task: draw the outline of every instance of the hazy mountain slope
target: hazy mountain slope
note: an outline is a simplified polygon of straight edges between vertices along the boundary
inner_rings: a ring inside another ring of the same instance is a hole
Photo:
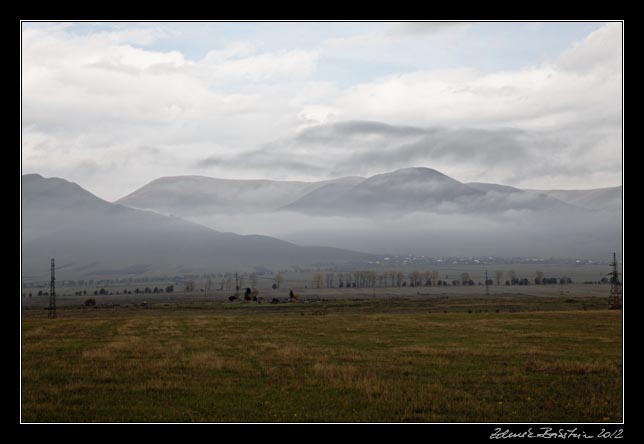
[[[395,216],[417,212],[424,212],[444,214],[496,213],[508,211],[526,210],[533,211],[576,211],[574,207],[554,197],[541,193],[532,193],[508,186],[486,183],[462,183],[433,169],[425,168],[405,168],[389,173],[375,175],[355,185],[328,185],[315,190],[282,209],[315,215],[327,215],[341,216],[349,214],[373,214]]]
[[[387,173],[373,176],[353,186],[321,188],[284,207],[284,209],[312,214],[331,214],[338,215],[362,213],[405,213],[419,211],[448,211],[458,208],[459,204],[466,204],[482,197],[484,193],[455,180],[435,170],[427,168],[406,168]]]
[[[623,186],[617,186],[615,187],[581,190],[524,190],[534,193],[542,193],[560,200],[569,204],[588,209],[598,209],[621,210],[622,206],[622,200]]]
[[[531,192],[525,191],[514,187],[490,183],[471,182],[466,184],[469,186],[485,193],[483,200],[484,204],[482,207],[499,211],[514,210],[527,210],[538,211],[545,210],[576,211],[575,207],[556,198],[545,193]]]
[[[385,218],[418,212],[448,214],[489,213],[511,211],[575,211],[574,207],[588,209],[602,208],[597,201],[607,206],[606,190],[590,190],[565,194],[558,191],[529,191],[492,183],[462,183],[438,171],[428,168],[406,168],[366,178],[346,177],[330,181],[312,182],[299,182],[260,180],[240,180],[220,179],[197,176],[180,176],[159,178],[116,202],[134,208],[149,209],[166,214],[173,214],[220,229],[220,222],[242,215],[269,213],[279,210],[317,216],[377,215]],[[611,197],[612,201],[621,203],[621,195]]]
[[[465,184],[477,189],[483,192],[495,192],[501,194],[505,194],[520,193],[524,192],[523,190],[510,186],[503,185],[491,183],[475,182],[470,182]]]
[[[329,210],[342,208],[342,202],[346,195],[351,193],[356,184],[352,183],[330,183],[320,187],[312,191],[300,198],[279,209],[282,210],[289,210],[307,213],[324,213]]]
[[[259,266],[273,267],[277,266],[356,261],[364,259],[369,255],[334,248],[316,247],[302,247],[267,236],[243,236],[230,233],[223,233],[174,217],[163,216],[153,212],[132,209],[103,201],[75,184],[59,179],[45,179],[37,175],[23,176],[23,226],[22,260],[23,278],[46,277],[49,258],[56,257],[59,268],[68,276],[117,275],[148,273],[155,274],[226,270]]]
[[[310,182],[260,180],[241,180],[221,179],[199,176],[176,176],[159,178],[117,201],[116,203],[134,208],[147,209],[184,216],[215,214],[226,212],[254,213],[272,211],[283,206],[320,187],[333,183],[357,183],[365,178],[351,177],[342,178],[332,181]]]
[[[22,175],[22,240],[25,241],[48,234],[61,228],[73,224],[89,223],[94,221],[97,213],[110,210],[111,204],[101,199],[74,183],[58,178],[44,178],[37,174]]]

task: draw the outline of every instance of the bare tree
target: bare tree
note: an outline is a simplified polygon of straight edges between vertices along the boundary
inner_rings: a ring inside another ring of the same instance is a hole
[[[285,281],[283,274],[284,273],[278,272],[276,276],[274,277],[274,281],[277,286],[277,288],[280,288],[281,284]]]
[[[398,271],[396,274],[396,284],[398,287],[402,286],[402,284],[404,280],[404,275],[402,271]]]
[[[544,279],[544,273],[541,271],[536,271],[535,276],[534,282],[538,285],[542,283]]]
[[[516,272],[514,270],[510,270],[506,273],[508,273],[508,276],[511,282],[516,280]]]
[[[361,286],[361,273],[360,271],[357,271],[353,272],[353,281],[358,288],[362,287]]]
[[[347,287],[351,287],[351,276],[352,276],[350,272],[346,272],[344,276],[345,278],[344,286]]]
[[[316,273],[313,277],[312,281],[315,288],[321,288],[323,281],[323,277],[321,273]]]
[[[386,273],[379,273],[377,277],[378,285],[379,287],[383,287],[383,281],[385,286],[386,286],[387,277]]]
[[[496,270],[495,273],[496,278],[496,282],[497,286],[501,285],[501,280],[503,275],[503,271],[501,270]]]
[[[430,286],[431,284],[431,276],[432,272],[430,270],[426,270],[428,271],[423,272],[422,277],[423,275],[423,285],[426,286]]]
[[[333,288],[334,278],[334,274],[333,272],[330,272],[326,273],[326,287],[329,288]]]

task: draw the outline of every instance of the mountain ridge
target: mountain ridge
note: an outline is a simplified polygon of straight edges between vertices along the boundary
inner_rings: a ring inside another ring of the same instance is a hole
[[[23,278],[33,278],[46,274],[45,259],[54,257],[67,267],[68,275],[86,276],[124,273],[124,269],[132,267],[152,273],[174,273],[179,269],[196,271],[233,270],[242,268],[288,266],[303,264],[340,263],[370,259],[372,255],[333,247],[301,246],[265,235],[243,235],[215,230],[181,218],[161,215],[155,212],[135,209],[105,201],[93,195],[78,185],[60,178],[44,178],[38,175],[24,177],[22,201],[22,260]]]
[[[403,214],[419,211],[451,213],[455,212],[525,210],[541,211],[550,209],[572,211],[572,207],[589,210],[601,209],[597,202],[601,198],[581,198],[555,190],[527,190],[500,184],[480,182],[463,183],[435,169],[424,167],[408,167],[367,177],[348,176],[322,181],[280,181],[265,179],[224,179],[205,176],[167,176],[156,179],[115,202],[133,208],[148,209],[167,214],[175,214],[187,218],[230,213],[269,213],[277,211],[290,211],[320,216],[329,215],[341,216],[347,214],[376,212],[381,214],[394,213]],[[603,196],[609,188],[574,191],[579,194],[583,192],[590,195]]]

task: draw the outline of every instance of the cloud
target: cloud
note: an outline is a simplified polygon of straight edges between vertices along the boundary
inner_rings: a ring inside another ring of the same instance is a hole
[[[335,176],[348,175],[361,175],[366,176],[411,166],[424,166],[437,169],[461,181],[497,182],[512,185],[530,187],[546,178],[549,185],[566,183],[581,188],[589,188],[594,180],[610,185],[616,185],[615,176],[620,174],[621,162],[619,156],[611,157],[616,140],[602,126],[591,129],[571,129],[525,130],[517,128],[466,128],[398,126],[370,121],[344,121],[305,128],[293,137],[265,146],[264,151],[260,150],[245,157],[261,156],[267,166],[278,166],[280,158],[306,159],[309,165],[318,166],[305,171],[313,173],[325,171],[325,165],[331,164]]]
[[[595,71],[610,73],[616,73],[621,72],[622,58],[622,29],[623,25],[620,23],[608,23],[591,34],[581,42],[575,44],[561,55],[558,62],[562,68],[583,74],[585,74]]]
[[[403,22],[401,23],[393,23],[389,24],[388,28],[385,32],[390,35],[404,37],[413,37],[429,35],[435,35],[440,33],[453,32],[460,32],[472,26],[466,22]]]
[[[234,57],[217,55],[214,58],[210,52],[198,65],[199,74],[210,83],[231,82],[235,83],[242,82],[261,82],[307,78],[315,70],[317,54],[308,51],[296,50],[256,54],[243,53],[241,57],[236,53]]]
[[[463,22],[399,22],[397,23],[387,23],[383,26],[371,24],[375,26],[362,27],[363,31],[349,35],[330,38],[324,41],[322,45],[322,52],[330,51],[332,55],[343,52],[358,49],[369,53],[387,48],[395,47],[406,44],[411,40],[425,39],[433,43],[452,45],[461,38],[471,25]],[[392,57],[392,54],[383,54],[383,57]]]
[[[151,45],[167,35],[162,29],[156,28],[140,28],[128,29],[120,31],[112,31],[93,34],[98,38],[104,38],[116,44],[131,44],[145,46]]]
[[[303,157],[295,157],[288,150],[273,148],[266,146],[261,149],[244,152],[231,156],[225,157],[217,155],[211,155],[197,161],[195,165],[198,168],[207,168],[215,166],[223,169],[232,170],[237,169],[241,165],[245,168],[251,169],[256,169],[268,172],[270,177],[288,177],[290,172],[291,175],[323,175],[327,170],[320,164],[310,158]]]
[[[514,164],[526,158],[525,136],[523,132],[513,129],[484,130],[480,129],[457,129],[435,128],[426,131],[415,140],[409,143],[396,144],[394,139],[388,149],[360,155],[353,158],[356,162],[370,162],[376,165],[380,162],[385,162],[389,164],[412,165],[416,163],[428,164],[432,162],[449,163],[475,164],[487,169],[500,163],[509,164]]]
[[[364,121],[349,121],[326,125],[320,125],[313,127],[309,127],[297,135],[297,140],[303,142],[323,142],[330,141],[335,142],[339,139],[343,139],[355,137],[361,137],[380,136],[384,137],[399,136],[415,136],[425,134],[426,130],[409,126],[395,126],[380,122]]]
[[[442,38],[465,45],[471,23],[407,23],[363,25],[335,39],[321,33],[318,45],[303,49],[295,42],[266,50],[260,41],[238,39],[213,47],[203,58],[191,59],[169,46],[163,51],[156,43],[168,37],[165,27],[126,27],[81,33],[66,25],[22,26],[22,158],[24,170],[86,183],[100,196],[113,200],[162,175],[199,174],[224,177],[292,179],[325,179],[344,174],[369,175],[405,166],[430,166],[462,180],[486,180],[541,188],[552,187],[612,186],[621,176],[621,23],[606,24],[549,61],[512,70],[478,70],[464,64],[447,69],[403,59],[402,50],[413,43],[421,55],[427,42],[440,47]],[[366,75],[347,86],[315,76],[333,56],[352,72],[385,60],[402,61],[396,74]],[[102,166],[98,170],[81,166],[92,161]],[[155,154],[139,148],[146,146],[158,150]]]

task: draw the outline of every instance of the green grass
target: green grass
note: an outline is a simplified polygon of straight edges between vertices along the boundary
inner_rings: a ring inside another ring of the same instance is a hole
[[[60,310],[58,319],[48,320],[43,310],[23,313],[22,379],[22,421],[31,422],[408,422],[616,422],[622,419],[621,311],[581,310],[580,304],[561,301],[554,312],[524,304],[496,313],[493,307],[507,307],[508,301],[467,305],[458,301],[433,309],[419,309],[413,301],[338,301],[333,303],[262,305],[224,303],[183,307],[159,305],[158,309],[110,309]]]

